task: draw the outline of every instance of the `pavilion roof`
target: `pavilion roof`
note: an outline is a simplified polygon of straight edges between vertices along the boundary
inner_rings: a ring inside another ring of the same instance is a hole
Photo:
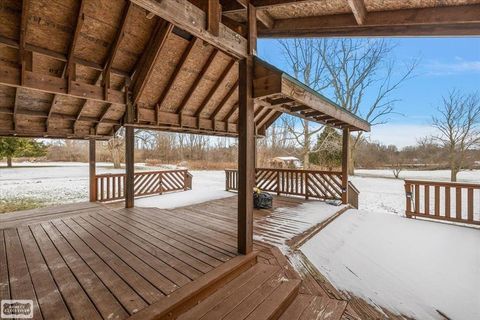
[[[70,138],[107,138],[123,125],[127,100],[131,99],[136,106],[135,126],[170,131],[233,136],[237,135],[238,107],[238,63],[237,58],[175,26],[132,2],[121,0],[91,0],[58,2],[43,0],[27,0],[23,1],[5,0],[0,12],[0,93],[2,97],[0,108],[0,135]],[[278,91],[257,97],[255,105],[255,122],[259,135],[280,116],[283,111],[340,128],[346,126],[354,130],[368,130],[368,124],[339,108],[332,102],[275,68],[258,59],[255,63],[262,72],[267,72],[282,83]],[[279,97],[289,101],[278,105]],[[133,93],[130,98],[126,91]]]

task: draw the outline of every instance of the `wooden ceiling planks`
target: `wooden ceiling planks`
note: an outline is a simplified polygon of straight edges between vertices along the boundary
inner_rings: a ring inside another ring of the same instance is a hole
[[[131,82],[133,101],[138,108],[137,117],[131,125],[181,132],[205,133],[233,136],[237,135],[238,107],[238,50],[247,44],[241,36],[225,30],[225,25],[219,25],[219,35],[229,40],[221,45],[209,35],[197,35],[200,26],[181,29],[151,13],[159,13],[165,5],[173,5],[173,1],[163,1],[160,7],[150,1],[102,0],[72,0],[63,2],[42,0],[30,0],[30,10],[22,10],[16,1],[4,0],[5,5],[0,7],[0,61],[0,93],[10,96],[0,108],[0,132],[25,136],[33,135],[70,138],[107,137],[122,124],[126,108],[125,85]],[[260,96],[255,107],[257,132],[264,131],[283,111],[318,122],[317,112],[310,105],[304,109],[314,113],[306,114],[288,109],[299,105],[298,98],[280,94],[273,101]],[[276,24],[267,7],[256,12],[257,19],[262,20],[262,28],[274,28]],[[21,50],[32,54],[31,68],[22,68]],[[232,52],[224,48],[232,36],[237,39]],[[24,38],[20,35],[22,28],[22,11],[27,15]],[[18,103],[12,102],[15,89],[19,92]],[[18,117],[20,126],[16,129],[12,121]],[[192,13],[198,18],[198,10],[192,9]],[[271,90],[271,83],[267,81],[267,87]],[[175,5],[186,1],[178,0]],[[257,79],[260,84],[264,79]]]

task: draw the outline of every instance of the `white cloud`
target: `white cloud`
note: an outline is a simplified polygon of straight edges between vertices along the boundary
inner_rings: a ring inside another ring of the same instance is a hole
[[[377,141],[383,144],[388,145],[395,145],[399,148],[416,144],[418,139],[426,136],[430,136],[435,134],[435,129],[429,125],[409,124],[385,124],[383,125],[373,126],[371,132],[366,135],[371,141]]]
[[[441,62],[437,61],[432,61],[424,65],[427,70],[427,75],[449,75],[465,73],[480,73],[480,61],[467,61],[458,56],[454,58],[454,62],[448,63]]]

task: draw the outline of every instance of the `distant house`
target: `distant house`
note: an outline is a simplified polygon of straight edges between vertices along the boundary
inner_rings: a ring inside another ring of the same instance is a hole
[[[293,169],[302,168],[302,164],[300,160],[298,158],[291,156],[282,156],[280,157],[276,157],[271,159],[270,162],[271,167],[276,168],[288,168]]]

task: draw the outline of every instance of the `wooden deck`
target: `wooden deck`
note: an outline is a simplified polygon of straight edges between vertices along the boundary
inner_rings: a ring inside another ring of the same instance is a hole
[[[262,241],[255,241],[255,255],[236,256],[236,196],[176,209],[139,208],[125,209],[118,206],[86,203],[42,209],[0,216],[0,299],[34,299],[34,319],[161,319],[165,318],[204,319],[360,319],[364,308],[362,303],[353,304],[318,275],[310,271],[298,255],[292,254],[288,258],[277,248],[308,232],[315,226],[305,221],[294,209],[306,201],[298,198],[275,197],[275,208],[286,208],[274,216],[271,210],[256,210],[255,215],[255,237],[261,237]]]

